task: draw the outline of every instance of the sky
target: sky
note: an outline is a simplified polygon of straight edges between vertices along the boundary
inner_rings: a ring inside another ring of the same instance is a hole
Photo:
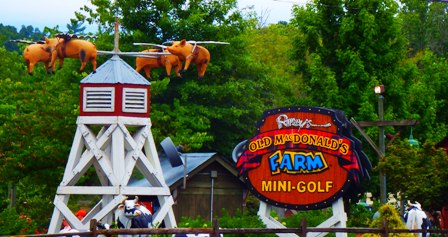
[[[52,28],[58,25],[60,30],[63,32],[67,31],[66,25],[69,23],[71,18],[75,18],[74,12],[79,10],[83,5],[90,5],[90,0],[0,0],[1,5],[0,10],[0,23],[4,25],[10,25],[16,27],[19,31],[23,25],[28,26],[38,27],[42,32],[45,26]],[[307,0],[238,0],[238,5],[240,9],[254,5],[254,10],[258,15],[263,14],[266,23],[276,23],[279,21],[289,21],[291,17],[291,9],[294,4],[304,5]],[[96,31],[94,26],[89,27],[86,23],[87,31]]]

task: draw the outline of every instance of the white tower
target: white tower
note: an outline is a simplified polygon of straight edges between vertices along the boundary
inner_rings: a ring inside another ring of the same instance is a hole
[[[80,115],[77,120],[77,128],[63,178],[57,190],[54,200],[54,209],[48,233],[58,233],[64,217],[74,229],[89,229],[90,220],[95,219],[102,222],[111,224],[114,212],[118,204],[122,202],[125,196],[153,196],[158,200],[160,207],[153,215],[153,224],[159,224],[163,221],[166,227],[171,228],[177,227],[172,207],[174,202],[169,189],[165,182],[156,148],[151,130],[151,121],[149,116],[150,106],[150,83],[126,63],[117,54],[98,68],[96,74],[91,74],[81,81],[80,94]],[[89,211],[83,219],[79,220],[68,207],[69,200],[72,195],[94,195],[99,201]],[[149,181],[150,187],[133,187],[127,186],[136,167],[141,175]],[[78,182],[86,172],[94,171],[98,177],[100,185],[92,186],[77,186]]]

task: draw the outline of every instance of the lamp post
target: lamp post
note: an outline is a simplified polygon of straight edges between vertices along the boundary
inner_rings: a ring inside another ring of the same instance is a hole
[[[375,86],[374,92],[375,90],[375,94],[379,95],[378,96],[378,114],[379,120],[380,122],[384,121],[384,106],[383,108],[384,101],[384,97],[382,94],[385,92],[384,85]],[[386,177],[382,169],[380,171],[380,198],[381,204],[385,204],[386,202]],[[382,159],[385,155],[385,151],[384,130],[384,126],[379,126],[379,146],[380,150],[383,155],[384,156],[379,158]]]

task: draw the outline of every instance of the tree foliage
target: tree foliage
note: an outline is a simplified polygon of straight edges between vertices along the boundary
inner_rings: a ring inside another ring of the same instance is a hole
[[[75,34],[80,34],[85,32],[83,31],[87,28],[84,26],[82,26],[82,23],[74,19],[71,19],[70,24],[67,24],[68,33]]]
[[[443,149],[436,149],[433,143],[426,143],[419,147],[411,147],[408,142],[405,141],[392,145],[388,149],[388,154],[384,162],[382,162],[379,168],[383,168],[386,174],[389,189],[400,193],[407,200],[411,200],[418,201],[424,207],[431,210],[439,210],[448,203],[448,199],[445,194],[448,192],[448,185],[446,181],[448,178],[448,171],[446,168],[448,164],[448,157]]]
[[[297,32],[291,24],[272,24],[263,28],[255,28],[249,29],[244,32],[244,37],[248,39],[248,52],[250,57],[255,61],[252,62],[260,65],[263,73],[270,79],[270,84],[271,90],[272,106],[277,107],[293,106],[298,104],[306,99],[301,89],[302,83],[302,77],[294,71],[295,63],[293,59],[293,40]]]
[[[1,45],[3,45],[7,50],[12,51],[18,51],[21,49],[21,45],[17,43],[10,41],[12,40],[23,39],[21,40],[38,41],[44,39],[45,33],[40,31],[38,28],[34,28],[30,25],[31,26],[24,26],[24,24],[18,33],[16,28],[12,26],[4,26],[0,23],[0,39]]]
[[[49,216],[51,212],[51,196],[45,195],[54,192],[61,179],[75,130],[76,118],[79,112],[79,81],[83,75],[77,74],[75,65],[70,62],[64,65],[64,69],[51,76],[46,73],[43,65],[38,64],[33,76],[29,76],[20,56],[14,52],[9,52],[0,47],[0,69],[1,73],[0,84],[0,141],[2,145],[0,149],[0,181],[1,185],[0,192],[4,197],[7,193],[5,184],[12,183],[17,187],[17,203],[21,208],[17,209],[21,215],[25,215],[32,219],[39,227],[48,227],[48,220],[41,215]]]
[[[373,87],[379,83],[384,84],[388,91],[388,101],[392,100],[395,108],[388,107],[391,113],[398,113],[403,103],[400,99],[401,91],[394,89],[402,85],[398,71],[399,67],[397,63],[403,58],[405,51],[404,39],[401,35],[398,22],[394,16],[397,12],[399,6],[393,1],[386,0],[366,1],[323,1],[317,0],[309,4],[307,8],[295,6],[292,22],[304,35],[293,42],[296,50],[294,57],[298,61],[297,70],[303,74],[307,96],[313,99],[314,105],[341,109],[351,116],[355,116],[359,119],[371,120],[375,118],[373,105],[374,101]]]
[[[444,2],[434,1],[404,0],[400,0],[401,6],[399,17],[401,19],[403,32],[408,40],[409,44],[408,46],[411,54],[415,54],[420,51],[427,49],[429,49],[436,54],[442,56],[447,56],[448,42],[448,17],[446,13],[448,9],[448,5]]]
[[[448,111],[446,110],[448,97],[446,84],[448,83],[448,63],[445,58],[439,57],[429,50],[425,50],[418,53],[413,57],[408,59],[402,64],[403,80],[409,81],[404,88],[403,99],[408,104],[407,113],[407,118],[419,120],[420,124],[414,127],[418,138],[423,141],[428,140],[434,143],[441,141],[447,134],[448,129],[447,125],[448,117]],[[409,137],[409,129],[405,134]]]

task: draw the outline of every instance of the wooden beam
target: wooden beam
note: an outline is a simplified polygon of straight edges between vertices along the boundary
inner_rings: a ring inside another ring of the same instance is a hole
[[[355,121],[354,118],[351,118],[350,121],[353,125],[367,141],[371,146],[377,154],[379,157],[383,158],[384,156],[383,152],[379,149],[379,148],[372,140],[361,128],[361,126],[359,126],[358,122]]]
[[[372,127],[391,126],[411,126],[418,125],[419,123],[419,121],[412,119],[414,120],[410,120],[392,121],[361,121],[357,122],[358,126],[361,127]]]

